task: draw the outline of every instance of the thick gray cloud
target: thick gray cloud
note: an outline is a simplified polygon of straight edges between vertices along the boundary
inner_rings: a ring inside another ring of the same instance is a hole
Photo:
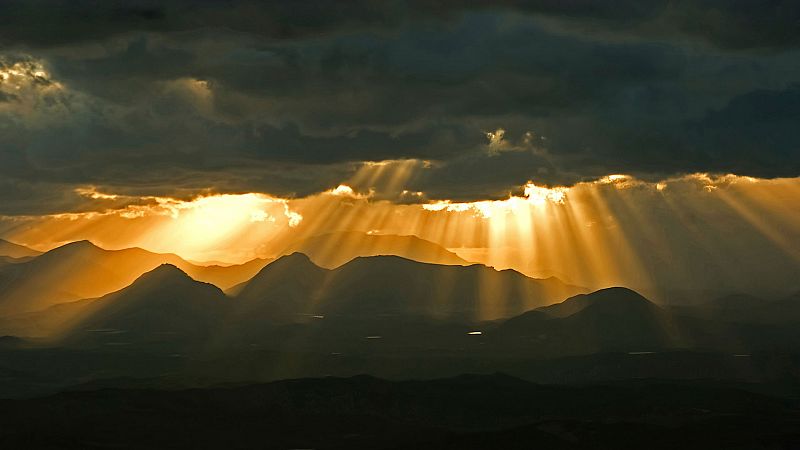
[[[126,193],[181,195],[195,191],[264,191],[279,195],[305,195],[327,189],[354,174],[361,162],[411,158],[433,161],[402,188],[425,191],[429,198],[479,199],[503,197],[528,180],[563,185],[622,171],[647,179],[701,171],[772,177],[800,175],[800,132],[797,128],[800,100],[800,7],[792,1],[623,1],[419,2],[65,1],[9,1],[0,3],[0,70],[7,74],[0,82],[0,181],[12,188],[0,190],[0,215],[78,208],[84,200],[44,193],[93,184]],[[505,130],[501,140],[490,144],[486,133]]]

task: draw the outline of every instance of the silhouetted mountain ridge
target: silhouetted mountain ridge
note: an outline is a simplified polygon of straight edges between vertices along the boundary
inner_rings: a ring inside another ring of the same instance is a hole
[[[371,234],[354,231],[319,234],[290,244],[280,253],[287,254],[301,252],[309,256],[312,261],[319,266],[331,269],[338,267],[358,257],[383,256],[398,256],[419,262],[448,265],[466,265],[470,264],[459,256],[436,243],[411,235]]]
[[[502,342],[528,341],[532,347],[537,347],[544,352],[554,354],[569,354],[611,351],[647,351],[671,346],[678,337],[670,315],[665,311],[636,292],[626,288],[614,287],[572,297],[558,304],[536,309],[505,321],[489,334],[490,338]]]
[[[359,257],[334,270],[319,269],[307,256],[295,253],[266,266],[243,287],[236,298],[243,302],[260,305],[273,314],[332,314],[356,316],[381,314],[390,315],[414,315],[445,319],[476,320],[495,319],[513,316],[533,307],[551,303],[582,290],[553,280],[535,280],[513,271],[498,271],[481,265],[453,266],[422,263],[395,256]]]
[[[18,258],[33,257],[37,256],[41,254],[41,252],[35,250],[25,246],[18,244],[2,239],[0,239],[0,256],[4,256],[14,258]]]
[[[223,267],[217,266],[196,266],[173,254],[158,254],[139,248],[116,250],[105,250],[88,241],[76,241],[51,250],[27,262],[0,266],[0,316],[44,309],[55,304],[81,299],[98,297],[118,290],[129,285],[140,275],[164,263],[172,264],[196,279],[213,283],[223,288],[232,286],[250,278],[270,260],[254,260],[244,264]]]
[[[169,264],[163,264],[142,275],[128,287],[84,304],[70,326],[67,341],[82,341],[93,338],[98,334],[119,332],[121,341],[128,342],[132,339],[142,342],[187,342],[192,346],[200,345],[214,333],[227,311],[228,299],[220,289],[213,285],[196,281],[178,268]]]

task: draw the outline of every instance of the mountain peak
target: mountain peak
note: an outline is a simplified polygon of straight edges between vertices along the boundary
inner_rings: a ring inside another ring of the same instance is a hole
[[[316,275],[324,273],[326,270],[316,265],[305,253],[295,252],[290,254],[282,256],[263,267],[249,280],[231,288],[229,292],[234,292],[245,296],[249,295],[251,291],[259,291],[259,286],[266,285],[270,285],[277,281],[285,284],[289,279],[297,277],[307,279]]]
[[[170,291],[176,289],[211,289],[216,294],[224,295],[222,291],[216,286],[211,284],[195,280],[184,271],[172,264],[164,263],[138,277],[132,284],[125,288],[109,295],[113,295],[121,293],[133,293]]]
[[[295,252],[282,256],[278,258],[271,263],[266,266],[263,270],[269,268],[274,269],[277,267],[290,266],[295,266],[299,265],[301,266],[310,265],[315,267],[319,267],[310,259],[310,257],[304,253],[300,252]]]
[[[600,289],[585,295],[594,297],[599,300],[606,298],[613,298],[617,299],[621,298],[629,300],[641,300],[651,302],[639,293],[629,288],[618,286]]]
[[[174,277],[183,278],[187,278],[191,279],[191,277],[175,265],[167,263],[163,263],[157,267],[143,274],[139,277],[140,279],[145,277],[154,278],[176,278]]]
[[[568,317],[594,305],[599,305],[600,308],[615,307],[624,307],[632,305],[644,305],[658,307],[636,291],[623,287],[609,287],[586,294],[582,294],[571,297],[559,303],[537,309],[536,311],[542,312],[551,317],[562,318]]]
[[[97,250],[106,251],[89,240],[79,240],[77,241],[73,241],[58,247],[50,251],[69,251],[92,250]]]

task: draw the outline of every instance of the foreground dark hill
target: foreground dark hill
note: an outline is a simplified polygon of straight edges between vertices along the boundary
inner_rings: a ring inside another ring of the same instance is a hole
[[[1,239],[0,240],[0,256],[3,256],[17,259],[18,258],[24,258],[37,256],[41,254],[41,252],[32,249],[28,247],[17,244]]]
[[[59,247],[24,263],[0,266],[0,315],[5,315],[40,310],[59,303],[101,296],[128,286],[139,276],[163,264],[171,264],[182,269],[196,279],[213,283],[224,289],[248,279],[270,261],[254,260],[245,264],[232,266],[198,266],[187,262],[176,255],[154,253],[138,248],[118,250],[105,250],[87,241],[79,241]]]
[[[554,278],[539,280],[530,278],[511,270],[499,271],[480,265],[462,267],[419,263],[395,256],[360,257],[336,269],[326,270],[317,266],[304,255],[297,253],[282,258],[266,267],[241,288],[236,298],[249,311],[262,311],[266,316],[289,320],[317,315],[339,317],[400,317],[415,316],[441,320],[467,321],[490,320],[510,317],[536,307],[553,303],[583,290],[567,285]]]
[[[384,235],[368,234],[360,232],[336,232],[314,236],[291,244],[280,253],[286,255],[297,252],[308,255],[311,260],[320,267],[331,269],[338,267],[358,257],[392,255],[420,262],[445,265],[467,265],[471,264],[445,248],[437,244],[412,235],[403,236],[397,235]]]
[[[640,382],[612,385],[593,385],[577,387],[537,385],[499,374],[483,376],[467,375],[446,379],[392,382],[366,376],[281,381],[268,384],[171,391],[145,389],[78,391],[37,399],[0,401],[0,445],[4,448],[217,448],[436,449],[677,449],[724,449],[795,448],[800,439],[800,410],[796,400],[748,392],[736,386],[728,387],[697,383]]]

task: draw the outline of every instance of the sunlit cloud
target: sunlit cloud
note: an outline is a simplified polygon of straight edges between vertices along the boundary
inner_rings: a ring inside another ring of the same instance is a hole
[[[336,187],[325,192],[325,193],[333,196],[342,197],[347,197],[355,199],[364,199],[372,197],[374,195],[374,191],[372,190],[365,194],[358,193],[351,187],[345,184],[341,184]]]
[[[547,204],[564,204],[569,188],[563,187],[550,188],[538,186],[532,182],[528,182],[523,187],[523,196],[510,196],[507,200],[489,201],[467,202],[455,203],[448,200],[438,201],[422,205],[423,209],[430,211],[439,211],[458,212],[473,211],[481,218],[489,218],[499,213],[516,211],[522,207],[541,207]]]
[[[764,179],[701,173],[650,182],[620,173],[569,186],[542,186],[529,181],[506,199],[460,202],[447,199],[429,201],[424,192],[404,189],[404,183],[391,185],[401,188],[395,196],[379,196],[364,186],[386,186],[380,182],[361,184],[358,190],[350,179],[323,193],[300,198],[281,198],[259,193],[207,194],[191,198],[127,195],[92,186],[79,187],[74,194],[86,199],[93,210],[41,216],[19,216],[0,218],[0,235],[42,250],[83,238],[109,248],[141,247],[153,251],[174,253],[192,260],[212,260],[240,263],[255,257],[277,257],[294,243],[323,234],[342,231],[376,235],[413,235],[439,245],[467,260],[503,269],[510,268],[535,277],[557,276],[567,282],[591,288],[621,285],[632,287],[658,299],[667,300],[683,292],[716,289],[738,291],[793,289],[794,271],[800,268],[800,211],[792,206],[800,203],[800,179]],[[375,180],[395,180],[394,171],[402,172],[400,179],[412,179],[416,170],[427,170],[416,161],[374,164],[357,175],[363,182],[373,169],[382,171]],[[415,197],[415,201],[403,201],[402,197]]]

